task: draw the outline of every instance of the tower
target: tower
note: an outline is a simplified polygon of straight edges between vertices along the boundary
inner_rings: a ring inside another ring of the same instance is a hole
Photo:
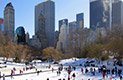
[[[14,39],[14,29],[15,27],[14,28],[15,24],[15,19],[14,14],[15,10],[14,12],[14,6],[13,8],[12,3],[8,3],[5,8],[4,11],[4,30],[6,35],[13,41]]]
[[[108,28],[110,27],[110,0],[92,0],[94,1],[90,0],[90,28],[94,30],[101,27]]]
[[[24,27],[21,26],[17,28],[16,31],[16,39],[18,44],[25,44],[26,42],[26,36]]]
[[[78,28],[82,28],[83,30],[84,26],[84,13],[80,13],[76,15],[77,26]]]
[[[68,46],[68,32],[69,34],[68,27],[70,27],[66,24],[65,20],[63,20],[60,30],[59,37],[56,48],[64,53],[67,52],[67,46],[68,48],[67,44]]]
[[[67,26],[68,24],[68,19],[61,19],[63,20],[59,20],[59,33],[60,31],[61,26],[65,23]]]
[[[106,29],[110,29],[115,26],[116,27],[120,26],[119,27],[123,26],[123,17],[122,19],[123,15],[123,2],[120,0],[90,0],[90,28],[94,30],[98,28],[102,27]]]
[[[121,1],[116,0],[118,1],[116,3],[115,1],[112,5],[112,26],[115,27],[123,27],[123,2]]]
[[[41,3],[35,6],[35,34],[38,36],[42,35],[40,34],[36,34],[41,31],[38,31],[41,29],[38,29],[42,26],[39,26],[39,23],[42,23],[42,20],[38,18],[41,17],[38,15],[42,15],[44,17],[45,21],[44,25],[46,34],[47,42],[48,42],[48,46],[46,47],[54,47],[54,43],[55,29],[55,3],[53,1],[49,0],[46,1]]]
[[[26,34],[26,43],[29,43],[30,36],[28,32]]]
[[[37,37],[38,37],[41,44],[41,48],[43,49],[47,47],[48,45],[46,34],[45,27],[45,19],[43,15],[41,13],[38,17],[38,31],[36,33]]]

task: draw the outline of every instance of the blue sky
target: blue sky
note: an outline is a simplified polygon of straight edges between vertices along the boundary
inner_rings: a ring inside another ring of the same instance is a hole
[[[13,5],[15,10],[15,29],[20,26],[23,26],[25,28],[26,32],[29,32],[30,36],[33,35],[34,35],[34,9],[35,5],[38,5],[36,4],[46,1],[44,0],[0,0],[0,17],[4,18],[3,17],[3,14],[4,8],[8,2],[12,2]],[[55,25],[57,31],[58,29],[58,20],[65,19],[63,18],[68,18],[69,22],[77,20],[76,19],[76,14],[78,13],[82,13],[82,12],[84,13],[85,25],[83,26],[88,27],[89,27],[89,0],[53,0],[55,3]]]

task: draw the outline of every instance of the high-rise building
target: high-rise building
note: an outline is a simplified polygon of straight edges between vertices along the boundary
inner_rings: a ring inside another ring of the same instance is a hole
[[[63,20],[59,20],[59,32],[61,27],[64,23],[67,25],[68,25],[68,19],[61,19]]]
[[[117,27],[123,27],[123,2],[122,1],[118,1],[112,4],[112,26]]]
[[[3,33],[4,29],[4,19],[0,18],[0,33],[2,31]]]
[[[68,27],[70,26],[66,25],[65,21],[63,21],[63,25],[62,23],[60,30],[59,37],[56,48],[64,53],[67,52],[68,42],[68,34],[69,32]]]
[[[77,28],[77,22],[75,21],[71,22],[69,24],[69,34],[74,34],[76,32]]]
[[[59,31],[55,31],[55,46],[56,48],[59,36]]]
[[[12,5],[12,3],[8,3],[5,8],[4,11],[4,28],[5,34],[9,36],[12,41],[14,40],[14,35],[15,23],[14,11],[15,13],[14,8]]]
[[[75,21],[72,22],[70,22],[69,25],[69,39],[68,37],[69,41],[69,47],[76,47],[74,46],[78,45],[78,37],[77,30],[81,29],[77,26],[77,22]]]
[[[37,49],[41,49],[41,42],[40,42],[38,37],[37,39],[37,35],[33,35],[31,39],[29,39],[29,44],[28,42],[29,46],[33,47]]]
[[[90,28],[94,30],[97,28],[103,27],[107,28],[110,27],[110,0],[90,0]]]
[[[76,15],[77,27],[80,28],[84,28],[84,13],[81,13]]]
[[[25,44],[26,42],[26,36],[24,27],[21,26],[17,28],[16,31],[16,40],[18,44]]]
[[[46,47],[54,47],[54,43],[55,29],[55,3],[53,1],[49,0],[46,1],[41,3],[35,6],[35,34],[36,34],[41,31],[39,31],[40,29],[38,28],[42,27],[38,25],[43,21],[39,21],[39,18],[41,14],[43,16],[45,21],[45,26],[44,24],[45,28],[46,36],[48,42],[48,46]],[[42,34],[39,34],[36,36],[40,35]]]
[[[36,32],[37,38],[39,38],[40,43],[41,41],[42,47],[41,48],[43,49],[47,47],[48,45],[46,34],[45,27],[45,19],[43,15],[41,13],[38,18],[38,28],[39,26],[37,33]]]
[[[26,42],[28,45],[30,37],[30,36],[28,32],[26,34]]]
[[[98,28],[101,28],[102,27],[106,29],[110,29],[114,26],[123,26],[123,2],[120,0],[89,0],[91,1],[90,4],[90,28],[94,30]]]

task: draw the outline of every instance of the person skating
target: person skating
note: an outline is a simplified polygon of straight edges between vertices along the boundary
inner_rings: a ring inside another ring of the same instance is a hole
[[[3,80],[5,80],[5,74],[3,74]]]
[[[13,71],[11,69],[11,74],[10,75],[12,79],[13,76]]]
[[[73,80],[75,80],[76,75],[75,74],[74,72],[72,76],[73,78]]]
[[[83,75],[83,68],[81,68],[81,71]]]
[[[0,80],[2,76],[1,75],[1,71],[0,74]]]
[[[120,68],[118,71],[118,75],[121,76],[122,70]]]
[[[68,80],[70,80],[70,75],[68,73]]]
[[[85,72],[86,73],[88,73],[88,69],[86,67]]]
[[[105,79],[106,73],[106,68],[104,66],[103,69],[102,73],[103,79]]]
[[[52,73],[54,70],[54,68],[52,68]]]
[[[71,71],[69,68],[68,73],[70,76]]]
[[[120,76],[120,80],[122,80],[122,76]]]
[[[39,75],[40,71],[37,71],[37,75]]]

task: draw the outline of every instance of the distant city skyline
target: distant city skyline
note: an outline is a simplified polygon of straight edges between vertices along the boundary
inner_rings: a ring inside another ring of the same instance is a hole
[[[26,0],[20,0],[22,1],[16,0],[9,0],[3,1],[5,0],[0,0],[0,18],[3,18],[3,12],[5,7],[7,3],[12,2],[12,4],[15,10],[15,29],[20,26],[24,26],[24,27],[27,33],[28,31],[30,35],[30,36],[34,35],[35,26],[34,25],[34,9],[36,5],[42,2],[47,1],[45,0],[40,0],[42,1],[36,0],[30,0],[30,2]],[[84,25],[85,27],[89,27],[89,0],[51,0],[55,2],[55,30],[58,30],[58,22],[59,20],[67,18],[69,22],[75,21],[76,19],[76,14],[80,13],[84,13],[84,21],[85,19],[84,23],[85,21]]]

